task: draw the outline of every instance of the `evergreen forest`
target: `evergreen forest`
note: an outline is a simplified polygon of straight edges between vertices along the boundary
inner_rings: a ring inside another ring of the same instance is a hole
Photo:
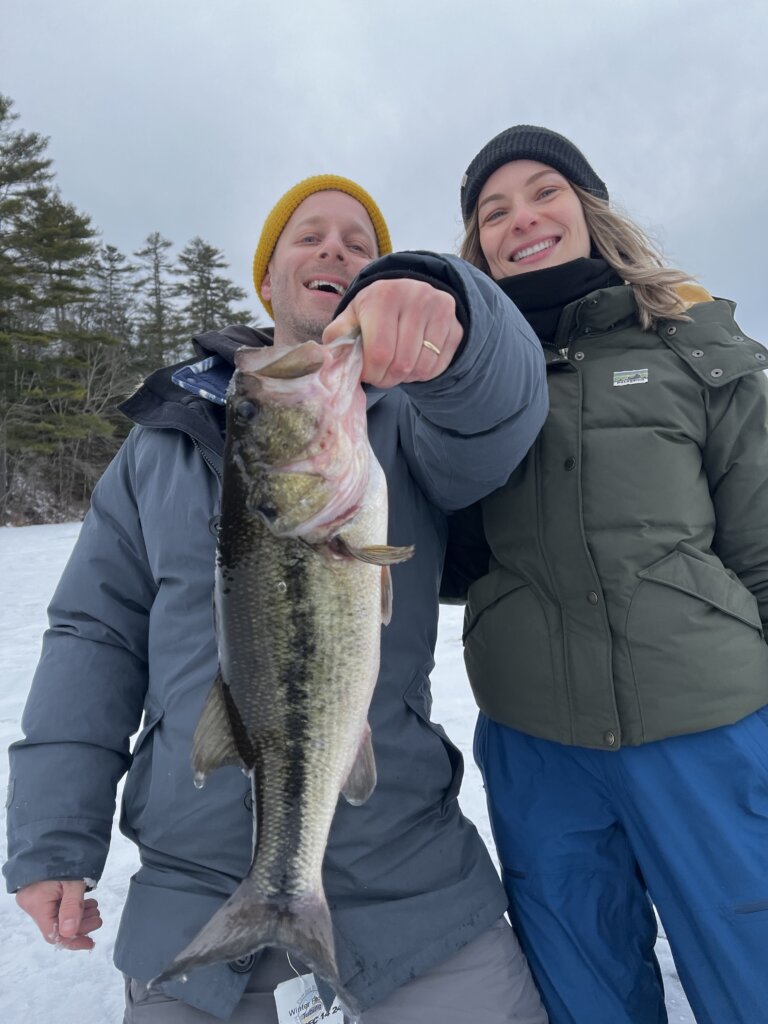
[[[247,297],[224,273],[228,265],[222,250],[196,236],[174,255],[174,243],[157,231],[151,232],[136,251],[127,255],[103,240],[87,214],[67,202],[56,185],[46,137],[21,127],[12,99],[0,93],[0,525],[51,522],[79,518],[87,508],[93,486],[129,430],[131,424],[116,408],[154,368],[194,356],[191,336],[230,323],[254,323],[253,313],[239,306]]]

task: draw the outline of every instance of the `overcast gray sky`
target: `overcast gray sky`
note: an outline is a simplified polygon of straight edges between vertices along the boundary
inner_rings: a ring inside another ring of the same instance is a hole
[[[478,0],[313,0],[0,0],[0,90],[14,98],[22,127],[47,134],[62,196],[91,217],[107,242],[130,254],[155,229],[180,247],[197,233],[226,252],[232,277],[248,291],[251,308],[261,310],[251,284],[250,266],[261,223],[280,193],[306,175],[328,171],[354,178],[374,195],[387,218],[396,247],[454,251],[460,231],[457,188],[465,166],[490,136],[516,122],[543,124],[568,136],[583,150],[620,205],[661,242],[670,260],[693,274],[712,292],[738,301],[737,317],[744,331],[768,343],[768,2],[762,0]]]

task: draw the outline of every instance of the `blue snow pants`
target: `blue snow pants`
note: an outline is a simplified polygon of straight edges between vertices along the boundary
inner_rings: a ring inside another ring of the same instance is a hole
[[[553,1024],[666,1024],[662,977],[653,951],[657,932],[652,900],[666,932],[681,981],[698,1024],[768,1024],[768,707],[732,725],[611,752],[567,746],[529,736],[479,716],[475,737],[475,757],[485,781],[490,817],[513,922]]]

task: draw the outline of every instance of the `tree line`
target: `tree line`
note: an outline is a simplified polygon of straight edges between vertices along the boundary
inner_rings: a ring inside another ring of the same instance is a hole
[[[115,408],[151,369],[192,356],[190,336],[230,323],[254,323],[252,312],[238,306],[247,294],[222,273],[228,265],[222,252],[200,237],[194,237],[173,257],[173,243],[154,230],[130,256],[103,241],[88,216],[61,197],[47,154],[49,139],[19,127],[12,99],[0,93],[0,524],[59,521],[80,516],[87,506],[92,488],[131,426]]]

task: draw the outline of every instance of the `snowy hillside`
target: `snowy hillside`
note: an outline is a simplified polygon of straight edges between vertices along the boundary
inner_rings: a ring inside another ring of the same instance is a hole
[[[6,1024],[117,1024],[122,1018],[122,980],[111,964],[111,952],[128,878],[138,863],[133,846],[115,830],[112,848],[98,892],[105,927],[95,934],[96,948],[90,953],[61,951],[47,945],[10,896],[0,894],[0,1022]],[[0,644],[4,674],[0,697],[0,791],[5,792],[8,770],[5,748],[20,735],[19,720],[39,651],[41,634],[46,625],[45,608],[76,537],[79,523],[19,528],[0,528]],[[461,609],[448,608],[442,616],[433,684],[434,698],[433,716],[462,748],[466,759],[466,772],[461,797],[462,806],[491,847],[481,781],[470,756],[475,709],[464,674],[460,641]],[[666,941],[661,938],[657,949],[664,973],[670,1024],[695,1024],[680,987]],[[5,859],[4,818],[0,858]]]

